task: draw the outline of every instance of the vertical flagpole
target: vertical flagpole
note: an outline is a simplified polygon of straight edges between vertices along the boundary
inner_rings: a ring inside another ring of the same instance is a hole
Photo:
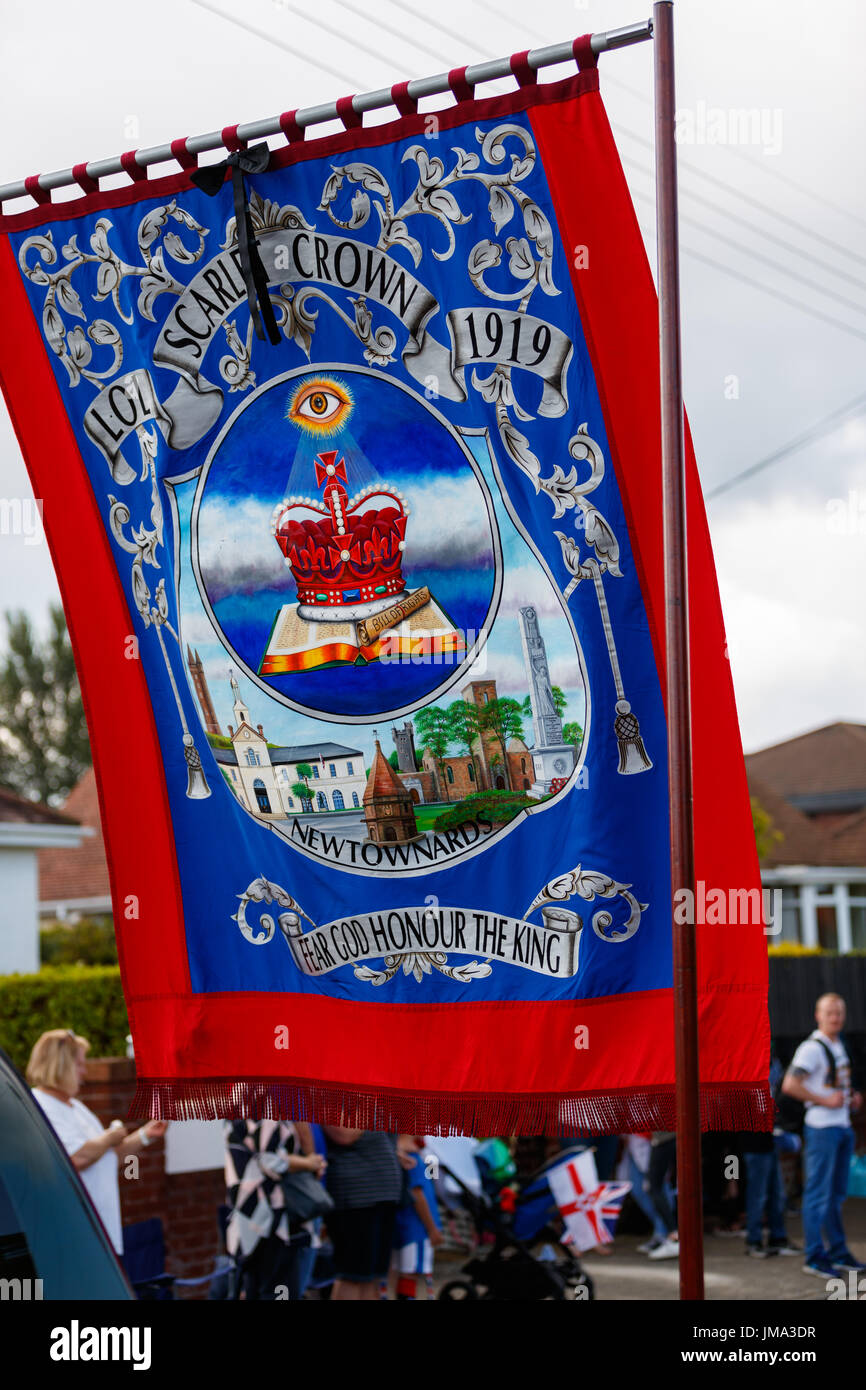
[[[684,436],[681,351],[673,15],[672,0],[659,0],[653,10],[656,179],[664,542],[666,676],[672,889],[689,888],[694,903],[694,875]],[[695,922],[673,924],[673,988],[675,1044],[678,1219],[680,1254],[680,1299],[699,1300],[704,1298]]]

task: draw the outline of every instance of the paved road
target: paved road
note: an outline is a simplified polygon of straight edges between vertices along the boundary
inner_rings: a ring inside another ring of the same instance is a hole
[[[775,1257],[764,1261],[746,1257],[743,1238],[706,1235],[705,1240],[705,1284],[707,1301],[806,1302],[825,1300],[829,1294],[822,1280],[802,1274],[802,1257]],[[678,1267],[676,1261],[652,1262],[636,1251],[643,1237],[625,1236],[617,1239],[610,1255],[587,1254],[582,1259],[596,1284],[596,1298],[608,1301],[675,1301],[678,1297]],[[845,1224],[852,1251],[859,1259],[866,1260],[866,1199],[848,1199],[845,1210]],[[458,1274],[463,1257],[450,1251],[436,1255],[436,1287]],[[798,1245],[803,1245],[799,1217],[788,1216],[788,1237]],[[866,1275],[860,1275],[861,1295],[866,1295]]]

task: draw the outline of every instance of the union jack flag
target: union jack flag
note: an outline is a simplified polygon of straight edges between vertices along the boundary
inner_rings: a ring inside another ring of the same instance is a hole
[[[548,1182],[566,1226],[565,1242],[580,1253],[598,1245],[611,1243],[623,1200],[631,1188],[630,1182],[605,1183],[599,1182],[593,1152],[588,1150],[552,1169],[548,1175]]]

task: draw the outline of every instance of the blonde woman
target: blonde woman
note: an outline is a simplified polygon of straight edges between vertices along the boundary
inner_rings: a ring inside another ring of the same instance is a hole
[[[118,1174],[118,1161],[137,1152],[165,1133],[168,1123],[154,1119],[130,1135],[121,1120],[116,1120],[106,1129],[95,1114],[76,1098],[84,1078],[89,1041],[70,1030],[57,1029],[46,1032],[34,1044],[25,1075],[36,1099],[79,1173],[116,1252],[121,1255],[123,1249]]]

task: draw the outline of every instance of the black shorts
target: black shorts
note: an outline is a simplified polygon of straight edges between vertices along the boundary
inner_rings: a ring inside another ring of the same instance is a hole
[[[364,1283],[386,1278],[390,1267],[397,1202],[380,1202],[366,1207],[336,1209],[328,1214],[326,1224],[334,1249],[334,1261],[335,1277],[352,1282]]]

